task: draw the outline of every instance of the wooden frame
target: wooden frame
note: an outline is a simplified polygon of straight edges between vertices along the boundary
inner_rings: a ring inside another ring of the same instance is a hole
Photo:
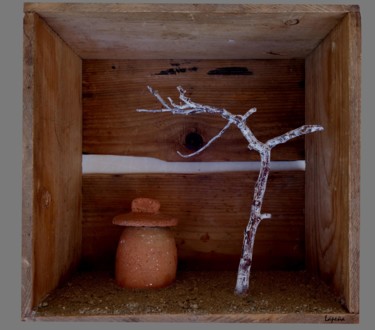
[[[326,280],[342,297],[349,311],[346,320],[351,324],[359,321],[359,214],[360,78],[361,48],[360,15],[358,6],[332,5],[163,5],[31,3],[25,5],[24,32],[23,185],[22,318],[32,318],[32,309],[75,270],[80,261],[84,235],[82,227],[82,186],[86,183],[81,170],[82,153],[89,144],[85,135],[88,131],[82,121],[84,90],[88,90],[82,75],[82,69],[96,60],[157,61],[171,59],[214,60],[218,61],[293,59],[303,60],[305,69],[305,122],[322,124],[326,130],[321,134],[306,137],[305,210],[305,226],[306,266]],[[271,315],[258,316],[232,315],[228,316],[192,318],[168,315],[131,317],[121,316],[115,320],[160,321],[293,322],[321,322],[321,316]],[[218,160],[219,151],[213,158],[207,160]]]

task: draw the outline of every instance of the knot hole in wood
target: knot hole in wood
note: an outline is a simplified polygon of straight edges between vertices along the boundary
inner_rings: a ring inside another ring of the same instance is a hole
[[[199,150],[203,145],[204,142],[202,136],[197,132],[191,132],[187,134],[186,135],[184,144],[186,148],[190,150],[195,151]]]

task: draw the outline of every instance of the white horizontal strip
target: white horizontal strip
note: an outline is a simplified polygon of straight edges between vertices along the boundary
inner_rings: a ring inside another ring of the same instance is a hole
[[[254,161],[244,162],[168,162],[154,158],[146,157],[120,156],[109,155],[83,155],[82,168],[83,174],[102,173],[108,174],[127,173],[208,173],[217,172],[240,171],[258,171],[260,167],[260,162]],[[305,161],[279,161],[271,162],[271,170],[276,171],[289,171],[294,170],[301,171],[305,171]]]

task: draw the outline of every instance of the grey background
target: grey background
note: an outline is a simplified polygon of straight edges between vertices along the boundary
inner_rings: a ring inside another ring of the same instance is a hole
[[[78,328],[76,323],[26,323],[20,321],[21,273],[21,229],[22,139],[22,39],[23,1],[15,0],[2,0],[0,4],[0,152],[0,257],[0,329],[63,329]],[[80,329],[182,329],[252,329],[256,328],[267,329],[273,328],[298,329],[327,327],[342,328],[359,328],[368,329],[375,319],[374,311],[374,285],[371,280],[375,278],[374,273],[374,228],[375,218],[371,208],[374,203],[374,136],[374,63],[374,42],[375,0],[337,1],[333,0],[329,1],[257,1],[253,3],[308,3],[357,4],[361,5],[363,46],[362,50],[362,106],[361,213],[361,313],[359,326],[349,325],[300,325],[208,324],[158,324],[154,323],[140,324],[114,323],[110,324],[96,323],[79,323]],[[197,1],[182,0],[168,1],[146,1],[135,0],[121,2],[164,3],[249,3],[252,1]],[[104,0],[99,2],[117,2]],[[97,2],[81,0],[80,2]]]

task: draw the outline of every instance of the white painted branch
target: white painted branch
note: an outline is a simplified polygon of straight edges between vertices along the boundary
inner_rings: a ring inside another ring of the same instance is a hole
[[[242,117],[244,121],[246,121],[248,117],[249,117],[258,110],[256,108],[252,108],[246,112]]]
[[[323,127],[319,125],[304,125],[296,129],[290,131],[284,134],[274,138],[267,141],[266,144],[271,148],[275,147],[277,145],[287,142],[292,139],[296,137],[323,130]]]
[[[252,108],[243,115],[235,115],[226,110],[196,103],[185,96],[186,92],[181,86],[177,87],[180,94],[180,99],[183,103],[179,105],[174,103],[172,99],[168,98],[170,105],[160,96],[158,92],[149,87],[149,91],[157,98],[164,108],[157,110],[148,110],[142,109],[136,110],[142,112],[170,112],[174,114],[186,115],[204,113],[219,115],[228,121],[227,125],[203,147],[197,151],[189,155],[183,155],[179,153],[182,157],[191,157],[198,154],[204,150],[223,134],[231,124],[235,124],[248,142],[248,148],[255,150],[260,154],[261,160],[261,165],[258,178],[255,185],[254,192],[249,221],[244,234],[243,247],[240,261],[238,271],[235,293],[239,295],[244,295],[248,293],[254,243],[257,229],[261,221],[265,219],[271,218],[271,214],[261,212],[264,197],[270,170],[271,152],[272,148],[280,144],[285,143],[294,138],[307,134],[322,130],[323,127],[316,125],[304,125],[279,136],[271,139],[264,143],[258,140],[246,124],[248,117],[255,113],[256,109]]]
[[[135,111],[142,112],[158,113],[163,112],[171,112],[172,114],[187,115],[203,113],[216,114],[220,114],[218,115],[225,116],[223,118],[227,119],[227,116],[233,116],[227,110],[199,104],[191,101],[190,99],[185,96],[186,91],[179,86],[177,88],[180,93],[180,100],[184,103],[179,105],[178,105],[173,102],[172,99],[168,98],[169,102],[171,103],[172,107],[170,107],[164,99],[160,95],[157,91],[148,86],[149,91],[157,98],[164,108],[160,109],[153,109],[149,110],[145,109],[138,109]]]

